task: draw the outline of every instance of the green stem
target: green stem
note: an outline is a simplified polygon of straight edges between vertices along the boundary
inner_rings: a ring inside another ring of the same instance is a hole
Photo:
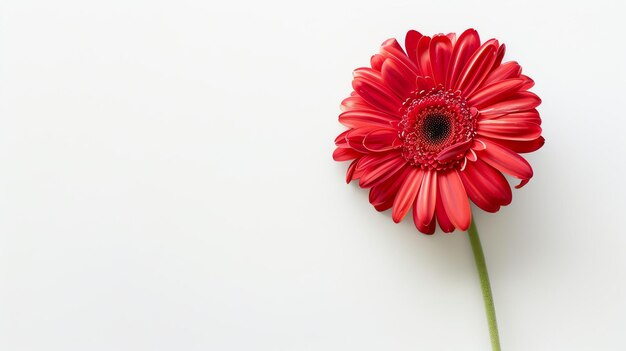
[[[481,287],[491,340],[492,351],[501,351],[495,311],[495,310],[487,268],[482,248],[474,220],[472,219],[468,232],[473,253],[480,280]]]

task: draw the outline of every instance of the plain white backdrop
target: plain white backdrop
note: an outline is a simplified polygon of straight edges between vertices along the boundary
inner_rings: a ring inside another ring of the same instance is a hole
[[[489,341],[478,281],[466,234],[420,236],[409,219],[394,225],[388,213],[377,213],[367,201],[367,192],[344,182],[345,164],[332,162],[333,139],[343,129],[337,122],[339,102],[350,92],[351,70],[367,63],[382,41],[414,29],[430,34],[476,28],[484,39],[495,37],[507,44],[507,60],[518,60],[536,83],[534,90],[540,97],[546,147],[528,156],[536,175],[524,189],[514,191],[514,202],[496,215],[475,211],[490,271],[504,350],[626,350],[626,278],[625,101],[626,63],[624,8],[616,1],[555,2],[381,1],[163,1],[119,0],[106,2],[3,0],[0,15],[0,350],[160,350],[489,350]]]

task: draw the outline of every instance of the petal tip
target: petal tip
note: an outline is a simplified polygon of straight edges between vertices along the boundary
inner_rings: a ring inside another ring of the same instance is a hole
[[[519,184],[515,186],[516,189],[520,189],[521,188],[527,184],[529,183],[530,179],[523,179]]]

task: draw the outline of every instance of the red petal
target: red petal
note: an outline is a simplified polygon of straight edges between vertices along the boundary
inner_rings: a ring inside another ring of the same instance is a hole
[[[521,71],[521,67],[518,63],[514,61],[510,61],[503,64],[499,66],[495,69],[485,78],[484,85],[490,84],[498,81],[512,78],[516,78],[520,77]]]
[[[535,85],[534,81],[529,77],[525,75],[521,74],[523,75],[520,75],[520,78],[525,79],[526,83],[521,87],[523,88],[519,89],[524,91],[527,90],[531,88]]]
[[[383,163],[398,157],[398,153],[391,152],[390,153],[382,154],[379,153],[375,154],[368,154],[362,157],[356,170],[363,172],[367,172],[369,167],[378,167],[379,164]]]
[[[471,139],[464,142],[461,142],[450,146],[441,151],[437,156],[436,159],[441,162],[445,162],[453,159],[454,158],[464,154],[470,146],[474,140]]]
[[[518,92],[512,95],[506,100],[490,105],[479,110],[482,115],[488,118],[494,117],[514,112],[520,112],[526,110],[534,109],[541,104],[541,99],[535,94],[531,92],[525,91],[523,92]]]
[[[493,118],[492,120],[502,121],[515,122],[522,122],[520,121],[526,122],[533,123],[541,125],[542,121],[538,112],[535,108],[531,110],[511,113]]]
[[[460,90],[464,96],[471,96],[472,92],[479,88],[481,84],[491,69],[496,57],[497,41],[487,41],[472,55],[465,66],[459,77],[453,90]]]
[[[477,158],[475,151],[472,149],[468,150],[468,151],[465,156],[469,161],[474,162],[478,159]]]
[[[346,138],[347,134],[352,130],[346,130],[337,136],[334,142],[335,142],[335,145],[341,148],[350,148],[350,147],[347,142]]]
[[[480,153],[479,158],[500,171],[522,180],[522,183],[516,187],[518,187],[525,183],[523,181],[529,180],[533,175],[532,167],[530,165],[525,159],[509,149],[501,146],[491,141],[483,140],[488,147]]]
[[[473,29],[468,29],[460,35],[456,43],[450,60],[446,81],[446,87],[451,87],[455,86],[461,72],[465,66],[468,60],[472,55],[480,46],[480,39],[478,33]]]
[[[417,195],[424,173],[420,168],[412,168],[411,172],[406,177],[395,198],[392,213],[392,219],[397,223],[402,220],[410,209]]]
[[[401,52],[402,52],[403,55],[405,55],[401,45],[399,44],[395,38],[391,38],[386,40],[381,44],[381,48],[392,48]]]
[[[499,67],[500,66],[502,61],[505,54],[506,49],[505,44],[502,44],[498,49],[496,57],[496,59],[493,64],[491,71],[492,71]]]
[[[384,111],[394,114],[396,114],[402,104],[402,102],[383,82],[379,72],[374,71],[368,68],[361,69],[357,69],[354,73],[355,77],[352,83],[354,90],[368,103]]]
[[[437,172],[432,170],[430,171],[426,171],[417,197],[415,203],[413,211],[414,219],[415,224],[419,227],[427,227],[431,224],[435,211],[437,191]]]
[[[419,75],[424,76],[428,76],[432,77],[433,75],[431,66],[429,49],[431,40],[430,36],[423,36],[418,43],[417,50],[417,64]]]
[[[395,59],[399,63],[400,63],[416,75],[418,75],[417,67],[413,61],[407,56],[395,39],[393,41],[388,41],[381,46],[380,52],[386,59],[391,58]]]
[[[471,201],[484,211],[494,213],[500,209],[500,205],[490,200],[485,193],[480,190],[474,183],[467,178],[465,171],[460,173],[465,189]]]
[[[384,211],[390,209],[392,206],[396,195],[406,176],[413,167],[404,167],[403,170],[397,172],[392,177],[372,187],[369,194],[369,201],[374,206],[377,211]]]
[[[346,183],[350,183],[354,178],[354,173],[358,162],[358,158],[357,160],[352,161],[347,170],[346,177]]]
[[[481,160],[467,165],[465,171],[459,173],[468,194],[472,201],[480,208],[488,212],[496,212],[502,206],[510,204],[512,197],[511,189],[505,177],[498,171]]]
[[[362,172],[363,171],[359,170],[359,166],[363,160],[363,157],[361,157],[356,160],[356,164],[355,164],[352,177],[353,180],[359,179],[362,176]]]
[[[457,38],[456,33],[448,33],[446,36],[449,38],[453,46],[454,46],[457,40]]]
[[[455,227],[450,220],[443,206],[443,202],[441,196],[441,192],[440,188],[437,192],[436,215],[436,219],[442,231],[446,233],[450,233],[455,230]]]
[[[401,141],[398,138],[398,132],[393,129],[378,129],[372,131],[365,136],[363,140],[363,146],[368,150],[374,152],[382,152],[391,150],[401,145]]]
[[[486,148],[486,144],[479,139],[474,138],[471,149],[475,151],[481,151],[485,149]]]
[[[416,59],[417,45],[422,36],[422,34],[414,30],[411,30],[407,32],[405,40],[405,46],[406,52],[408,56],[412,62],[417,63]]]
[[[416,75],[410,70],[393,58],[387,58],[382,67],[382,77],[384,81],[395,93],[400,99],[406,99],[415,88],[416,84]]]
[[[376,54],[371,57],[370,62],[372,69],[376,70],[377,71],[381,71],[382,66],[385,59],[382,55],[378,54]]]
[[[433,217],[429,223],[425,224],[424,224],[419,220],[417,216],[418,216],[416,208],[414,203],[412,214],[413,212],[413,217],[414,223],[416,227],[421,233],[429,235],[433,234],[436,228],[436,220],[434,216]]]
[[[525,79],[518,78],[516,79],[510,79],[499,81],[483,87],[470,96],[468,102],[470,105],[479,109],[490,104],[500,101],[519,91],[526,83]]]
[[[336,148],[333,153],[333,159],[338,162],[352,160],[361,156],[363,156],[363,154],[356,151],[350,148]]]
[[[471,212],[468,197],[461,180],[456,170],[440,173],[438,177],[440,190],[444,208],[452,224],[457,228],[464,231],[468,229],[471,221]]]
[[[347,111],[353,109],[374,109],[374,107],[366,102],[364,99],[359,96],[351,96],[343,100],[340,107],[342,111]]]
[[[537,150],[545,144],[545,140],[542,136],[536,139],[531,141],[522,141],[500,140],[494,141],[511,150],[518,153],[526,153],[533,152]]]
[[[350,128],[371,127],[380,127],[387,128],[391,127],[391,122],[398,119],[397,117],[380,111],[372,110],[350,110],[339,114],[339,122],[345,126]]]
[[[525,141],[533,140],[541,136],[542,129],[538,124],[522,121],[510,121],[498,119],[489,119],[478,121],[477,126],[477,133],[481,135],[498,139]]]
[[[406,165],[406,161],[397,154],[393,157],[388,159],[383,157],[380,161],[375,163],[364,169],[359,181],[359,186],[363,188],[369,188],[378,184],[390,178],[402,169]]]
[[[364,147],[363,142],[366,135],[375,130],[381,129],[378,127],[362,127],[348,130],[345,136],[346,145],[341,144],[337,144],[337,146],[344,147],[349,147],[355,150],[368,155],[371,151]]]
[[[453,48],[451,40],[447,36],[441,35],[435,35],[431,41],[429,50],[430,54],[430,59],[433,77],[436,84],[445,84],[446,76],[449,63]]]

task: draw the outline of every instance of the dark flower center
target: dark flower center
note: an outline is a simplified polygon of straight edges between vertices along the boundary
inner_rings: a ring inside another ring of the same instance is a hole
[[[426,141],[432,144],[438,144],[449,136],[451,127],[451,124],[449,120],[445,115],[441,114],[429,114],[423,118],[421,129],[422,134]]]
[[[402,142],[402,155],[411,165],[425,169],[443,170],[461,166],[463,151],[456,157],[438,158],[439,154],[448,147],[466,142],[474,137],[476,126],[476,120],[472,115],[466,101],[459,93],[446,90],[440,86],[427,91],[423,90],[414,92],[405,102],[401,111],[403,116],[399,126],[399,138]]]

